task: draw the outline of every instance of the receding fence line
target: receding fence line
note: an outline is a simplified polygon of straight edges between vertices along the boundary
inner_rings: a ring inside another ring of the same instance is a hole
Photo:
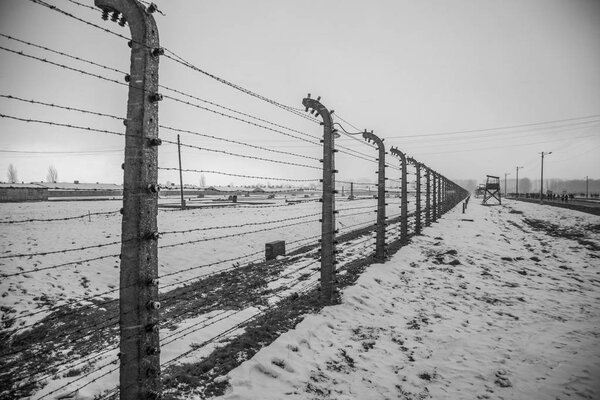
[[[105,294],[119,290],[119,314],[98,323],[98,330],[120,327],[119,355],[114,367],[100,376],[119,370],[120,386],[111,395],[118,393],[121,399],[158,399],[162,393],[160,369],[192,351],[182,353],[166,363],[160,363],[159,318],[158,290],[238,269],[241,261],[260,252],[158,275],[158,248],[174,247],[233,237],[232,234],[168,244],[158,245],[159,234],[179,234],[252,225],[260,225],[310,217],[310,214],[267,222],[255,222],[217,227],[192,228],[160,232],[157,227],[159,170],[179,170],[181,180],[181,172],[212,173],[250,178],[266,178],[219,171],[158,167],[158,148],[163,142],[158,137],[158,101],[163,98],[158,92],[158,60],[164,51],[159,45],[158,30],[150,10],[135,0],[95,0],[95,5],[114,21],[127,22],[132,35],[130,74],[126,76],[129,87],[126,121],[122,228],[120,263],[120,287],[116,289],[71,301],[67,305],[98,299]],[[335,153],[339,151],[370,162],[376,158],[335,144],[336,132],[332,122],[333,111],[308,95],[301,103],[322,119],[323,132],[321,168],[251,156],[245,158],[315,169],[322,173],[320,258],[290,272],[267,277],[264,282],[271,283],[283,278],[298,286],[307,278],[293,278],[294,274],[311,270],[312,265],[320,262],[320,270],[306,274],[321,274],[316,282],[308,281],[295,294],[318,288],[323,305],[334,304],[337,298],[336,271],[345,260],[338,254],[338,239],[349,248],[361,247],[370,251],[362,254],[361,260],[385,262],[389,246],[407,243],[410,235],[422,233],[423,225],[428,226],[466,197],[466,190],[392,146],[390,153],[400,159],[400,168],[386,163],[384,141],[372,132],[363,132],[363,138],[375,143],[378,153],[376,227],[371,221],[344,224],[341,235],[336,228],[336,213],[372,207],[351,207],[336,209],[336,184]],[[213,265],[234,262],[233,266],[200,276],[196,274],[159,287],[158,279]],[[311,157],[173,128],[165,124],[164,129],[240,144],[262,150],[316,160]],[[81,386],[70,393],[93,383],[86,380],[89,375],[111,367],[115,359],[57,388],[44,396],[58,392],[77,381]],[[177,340],[204,327],[205,320],[184,331],[172,332],[169,341],[163,340],[162,345]],[[117,213],[113,211],[44,220],[1,221],[7,223],[65,220]],[[386,206],[399,203],[387,202],[388,196],[400,196],[400,214],[386,215]],[[6,277],[116,256],[108,255],[13,274]],[[309,137],[304,132],[253,117],[223,106],[218,107]],[[312,242],[294,249],[313,258],[318,244]],[[179,142],[179,134],[176,142],[165,139],[164,143],[204,151],[214,150]],[[238,121],[288,136],[291,134],[236,117]],[[386,177],[386,167],[402,172],[399,181]],[[295,111],[254,93],[247,93],[253,96],[298,115]],[[77,366],[114,349],[108,348],[79,361]],[[408,212],[409,194],[415,196],[416,212]],[[408,176],[416,175],[416,187],[408,190]],[[422,173],[426,181],[424,211],[422,207]],[[338,219],[373,213],[367,211],[341,215]],[[192,306],[173,314],[166,315],[184,317]],[[229,334],[229,330],[208,339],[207,343]],[[72,110],[116,118],[109,115],[73,108]],[[283,179],[284,181],[307,182],[315,179]],[[407,172],[408,162],[415,166],[415,174]],[[217,151],[224,156],[245,156],[223,151]],[[200,101],[204,100],[173,89],[166,88]],[[183,184],[180,184],[181,204],[184,209]],[[239,235],[275,229],[266,228],[259,230],[234,234]],[[181,291],[161,300],[171,300],[185,291]],[[394,180],[400,184],[399,190],[387,183]],[[71,128],[93,131],[89,128],[67,125]],[[190,285],[185,290],[186,295],[196,289]],[[26,257],[21,253],[3,258]],[[78,251],[86,248],[61,250],[61,252]],[[175,60],[190,68],[196,69],[186,62]],[[122,135],[118,132],[97,130],[101,132]],[[117,300],[94,303],[99,306]],[[234,326],[240,327],[254,316]],[[280,206],[241,206],[258,208]],[[373,196],[368,182],[369,200]],[[261,258],[244,265],[250,267]],[[223,117],[232,118],[229,114],[217,113]],[[114,242],[89,247],[109,246]],[[276,292],[273,299],[285,296]],[[311,240],[317,237],[309,237],[296,242]],[[14,359],[11,366],[23,361]],[[80,340],[87,332],[82,328]],[[301,137],[291,136],[298,140],[308,141]],[[370,254],[374,241],[375,251]],[[43,255],[51,252],[26,255]],[[21,317],[34,316],[35,312]]]

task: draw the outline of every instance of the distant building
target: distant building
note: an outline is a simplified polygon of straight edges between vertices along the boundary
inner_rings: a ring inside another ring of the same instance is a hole
[[[54,198],[65,198],[96,197],[103,198],[118,197],[122,196],[123,190],[121,185],[114,184],[92,183],[80,183],[76,181],[73,183],[60,182],[52,183],[42,182],[38,183],[20,184],[14,184],[0,183],[0,202],[44,201]]]
[[[2,183],[0,183],[0,202],[14,202],[37,201],[43,201],[48,200],[48,189],[35,184]]]
[[[42,182],[36,185],[47,188],[49,193],[49,197],[117,197],[122,196],[123,190],[122,185],[99,183],[81,183],[77,180],[72,183],[64,182],[49,183],[51,182]]]

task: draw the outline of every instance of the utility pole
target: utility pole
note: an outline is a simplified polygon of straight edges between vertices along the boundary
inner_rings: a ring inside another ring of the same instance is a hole
[[[137,0],[95,0],[95,6],[101,9],[103,19],[117,21],[121,13],[119,24],[123,27],[127,21],[131,36],[131,66],[127,79],[129,86],[125,135],[125,149],[123,195],[119,300],[120,313],[119,320],[120,331],[119,376],[120,400],[161,398],[159,323],[158,278],[158,230],[157,225],[158,203],[158,146],[162,143],[158,136],[158,102],[163,98],[158,91],[159,56],[165,52],[159,46],[159,38],[157,26],[151,14],[151,7],[146,8]]]
[[[509,173],[505,173],[504,176],[505,174],[504,185],[504,196],[506,199],[507,195],[507,176],[511,174]]]
[[[181,205],[181,209],[184,210],[186,206],[185,204],[184,193],[183,183],[182,176],[182,166],[181,157],[180,140],[180,136],[178,133],[177,138],[178,153],[179,163],[179,169],[180,185]]]
[[[321,274],[320,278],[322,302],[326,305],[333,304],[335,297],[336,266],[335,247],[335,235],[337,231],[335,228],[335,180],[334,155],[335,151],[334,140],[336,134],[331,116],[334,112],[333,110],[329,111],[325,106],[320,103],[320,96],[316,100],[310,98],[310,94],[303,99],[302,103],[306,109],[321,116],[324,131],[323,136],[323,149],[322,212],[321,259]]]
[[[519,168],[520,169],[524,168],[521,166],[522,167],[517,166],[516,169],[516,196],[518,199],[519,195],[518,186],[519,180],[518,176],[519,172]]]
[[[541,170],[540,189],[540,204],[543,204],[543,172],[544,160],[544,156],[547,155],[552,154],[552,152],[541,152]]]

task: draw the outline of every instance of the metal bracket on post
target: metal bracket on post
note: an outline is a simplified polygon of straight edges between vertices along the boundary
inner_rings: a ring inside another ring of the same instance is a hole
[[[322,189],[323,193],[322,204],[321,270],[321,297],[324,304],[333,304],[335,299],[335,227],[335,193],[334,132],[331,115],[334,110],[330,111],[320,103],[320,97],[316,99],[311,99],[310,94],[301,102],[307,111],[315,112],[320,115],[323,121],[324,134],[323,139],[323,170]]]
[[[127,21],[131,32],[131,62],[129,78],[125,148],[120,286],[120,399],[139,399],[154,398],[161,393],[160,383],[159,334],[157,329],[150,329],[158,326],[159,318],[158,288],[156,284],[158,273],[157,250],[157,192],[147,188],[157,187],[158,163],[158,99],[158,57],[152,54],[152,49],[160,49],[158,30],[154,19],[137,0],[95,0],[95,4],[104,14],[113,13],[113,21],[122,13],[121,26]],[[156,349],[151,355],[147,349]]]
[[[420,174],[421,167],[421,163],[417,162],[414,158],[408,157],[408,161],[412,163],[415,167],[416,171],[416,214],[415,230],[416,234],[420,234],[422,230],[421,215],[421,172]]]
[[[385,154],[386,154],[383,140],[373,134],[373,131],[369,132],[365,130],[362,137],[369,142],[373,141],[377,145],[378,153],[378,192],[377,221],[376,244],[375,259],[382,262],[385,258],[385,221],[386,217],[385,206],[386,202],[385,195]]]
[[[407,186],[407,161],[404,153],[393,147],[389,150],[391,154],[399,158],[401,162],[401,218],[401,243],[406,243],[408,239],[408,199],[407,197],[408,193]]]

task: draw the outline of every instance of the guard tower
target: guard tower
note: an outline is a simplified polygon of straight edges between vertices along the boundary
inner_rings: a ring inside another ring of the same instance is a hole
[[[499,177],[487,175],[487,178],[485,186],[484,196],[482,204],[484,205],[488,205],[488,200],[494,199],[497,200],[499,205],[501,204],[500,181]]]

